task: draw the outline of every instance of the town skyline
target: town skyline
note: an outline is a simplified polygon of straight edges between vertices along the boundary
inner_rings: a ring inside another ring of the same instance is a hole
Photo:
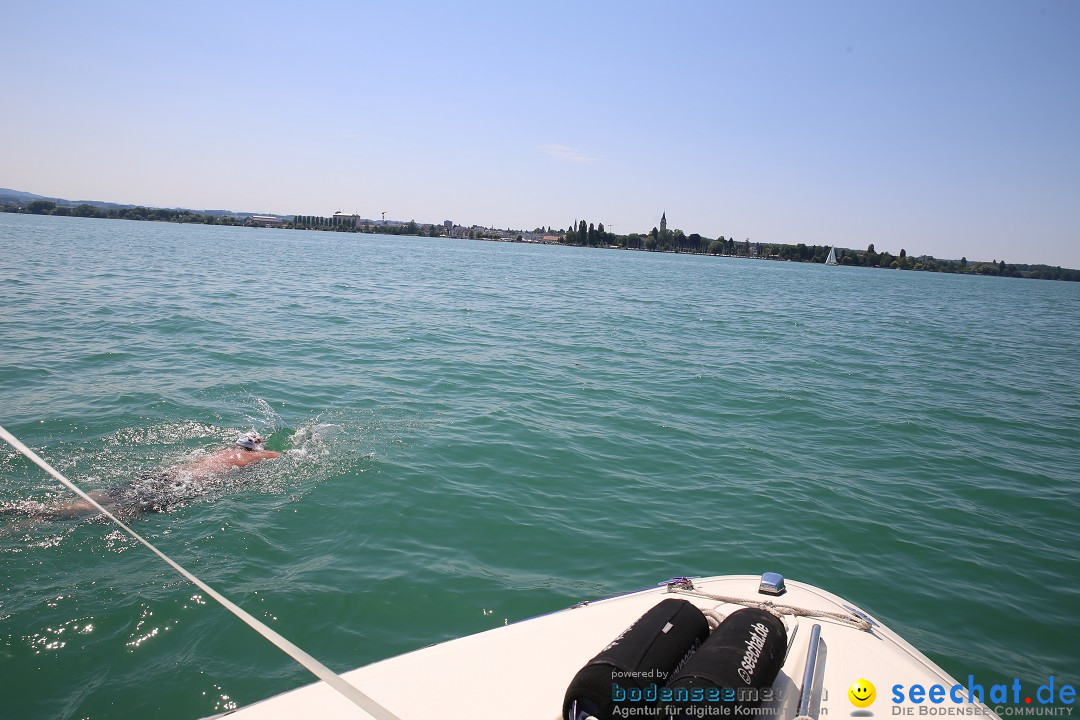
[[[337,212],[330,216],[276,214],[266,215],[220,210],[203,213],[179,208],[152,208],[104,202],[70,201],[0,188],[0,212],[69,217],[225,225],[298,230],[307,230],[565,245],[617,250],[637,250],[858,266],[872,268],[1002,276],[1016,278],[1080,281],[1080,269],[1003,259],[937,258],[931,255],[908,255],[905,247],[878,250],[873,242],[864,250],[836,245],[808,245],[804,243],[764,243],[721,237],[713,238],[668,228],[666,211],[662,212],[659,225],[646,232],[621,234],[608,231],[604,225],[580,220],[565,228],[537,227],[532,230],[456,224],[451,219],[440,222],[421,222],[366,218],[356,214]]]
[[[646,3],[552,3],[498,7],[411,2],[371,7],[319,1],[300,18],[292,4],[271,3],[189,4],[176,13],[134,3],[16,5],[4,17],[11,33],[0,54],[10,73],[0,131],[7,140],[0,185],[73,197],[116,198],[141,206],[224,207],[314,215],[340,209],[376,218],[465,218],[490,227],[559,227],[586,215],[622,234],[652,228],[659,209],[677,226],[712,236],[863,247],[872,242],[938,257],[1024,256],[1028,262],[1080,266],[1080,134],[1080,46],[1073,42],[1080,6],[1062,1],[1033,5],[979,2],[879,4],[841,2],[825,7],[706,3],[661,7]],[[333,18],[334,33],[316,18]]]

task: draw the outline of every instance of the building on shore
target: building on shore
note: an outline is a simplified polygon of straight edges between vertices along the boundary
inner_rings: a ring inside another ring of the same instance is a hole
[[[258,227],[283,227],[284,221],[280,218],[274,216],[264,215],[254,215],[247,218],[246,223]]]
[[[338,210],[333,216],[334,225],[351,225],[354,227],[359,227],[363,224],[373,222],[369,220],[366,220],[359,215],[354,213],[345,213]]]

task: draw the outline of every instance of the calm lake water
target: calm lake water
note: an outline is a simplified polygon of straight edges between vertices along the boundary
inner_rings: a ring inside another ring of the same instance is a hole
[[[0,422],[86,489],[116,485],[230,442],[240,430],[256,428],[284,457],[236,474],[221,486],[179,488],[170,512],[139,517],[134,528],[201,577],[336,670],[682,575],[780,572],[847,597],[878,616],[955,676],[994,682],[1080,682],[1080,499],[1080,284],[930,274],[633,252],[0,214]],[[31,523],[0,517],[0,658],[6,718],[197,718],[307,683],[310,676],[121,533],[98,521]],[[6,447],[0,449],[1,500],[57,502],[66,492]]]

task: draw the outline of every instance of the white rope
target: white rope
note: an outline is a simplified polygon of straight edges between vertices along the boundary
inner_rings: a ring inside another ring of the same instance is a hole
[[[821,610],[810,609],[776,603],[767,600],[763,601],[748,599],[710,593],[695,588],[676,585],[668,585],[668,592],[687,594],[710,599],[725,603],[734,604],[760,609],[778,616],[787,615],[830,618],[847,624],[864,631],[871,631],[872,627],[868,621],[853,614]]]
[[[710,627],[710,631],[715,629],[724,622],[725,616],[714,609],[702,609],[702,613],[706,616],[707,621]]]
[[[211,597],[261,635],[320,679],[325,682],[371,716],[380,720],[401,720],[399,718],[297,646],[229,600],[171,559],[113,515],[96,501],[67,479],[33,451],[0,426],[0,437],[25,456],[91,505],[167,563],[176,571]]]

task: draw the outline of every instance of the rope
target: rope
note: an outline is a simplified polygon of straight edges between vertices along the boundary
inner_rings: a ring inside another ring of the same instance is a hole
[[[818,617],[834,619],[863,631],[871,631],[872,627],[868,621],[851,613],[836,612],[810,609],[780,604],[768,600],[760,601],[710,593],[697,589],[690,582],[678,583],[672,583],[668,585],[668,591],[702,597],[724,603],[735,604],[760,609],[778,616],[789,615],[808,617]]]
[[[215,600],[278,648],[374,718],[381,720],[401,720],[399,718],[297,646],[226,598],[167,556],[113,515],[87,494],[76,486],[0,425],[0,437],[25,456],[103,514],[110,520],[163,560],[181,575]]]
[[[702,613],[706,616],[707,622],[710,627],[710,631],[716,629],[724,621],[725,616],[717,612],[713,609],[701,609]]]

